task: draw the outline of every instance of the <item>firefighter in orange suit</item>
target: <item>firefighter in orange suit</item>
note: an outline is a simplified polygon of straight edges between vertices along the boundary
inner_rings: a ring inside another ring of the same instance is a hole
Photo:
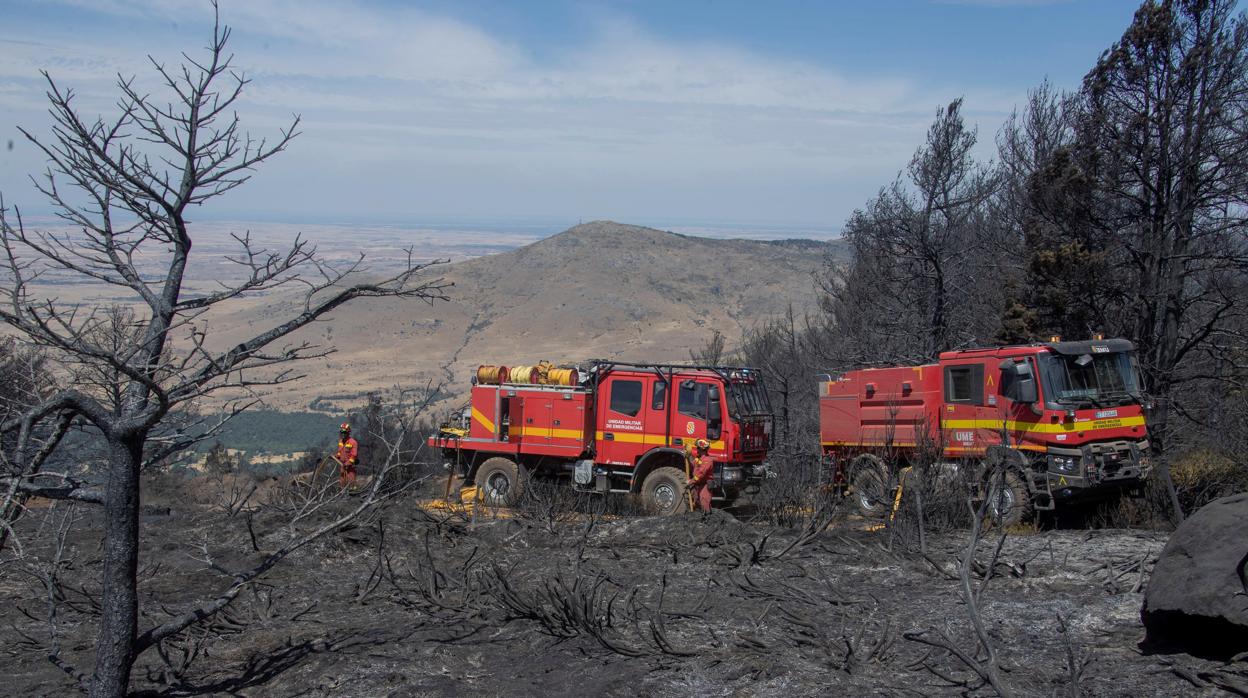
[[[687,483],[698,509],[706,511],[711,510],[711,493],[709,487],[709,483],[713,474],[714,462],[708,457],[709,443],[706,439],[698,439],[692,449],[687,449],[685,454],[689,464],[692,476]]]
[[[342,423],[340,427],[340,435],[335,460],[339,463],[340,485],[345,488],[355,489],[356,483],[358,460],[358,441],[352,437],[349,423]]]

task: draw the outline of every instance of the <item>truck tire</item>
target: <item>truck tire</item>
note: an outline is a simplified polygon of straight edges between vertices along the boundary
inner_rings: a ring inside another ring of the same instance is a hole
[[[478,488],[478,495],[485,504],[493,506],[511,506],[519,500],[524,488],[525,469],[511,459],[503,457],[492,457],[480,464],[475,477],[475,483]]]
[[[887,468],[881,460],[873,456],[864,455],[854,459],[852,470],[854,474],[851,482],[853,505],[861,516],[868,518],[880,518],[885,516],[891,511],[893,503],[893,490]]]
[[[1022,477],[1015,469],[1007,470],[1001,483],[989,482],[987,489],[998,491],[988,491],[989,496],[987,515],[995,525],[1006,527],[1030,521],[1034,513],[1033,502]]]
[[[687,479],[684,472],[674,467],[660,467],[651,472],[643,482],[641,490],[641,502],[647,513],[660,516],[671,515],[689,510],[686,488]]]

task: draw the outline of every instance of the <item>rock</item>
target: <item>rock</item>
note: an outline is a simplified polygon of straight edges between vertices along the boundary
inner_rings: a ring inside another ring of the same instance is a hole
[[[1161,554],[1147,588],[1141,618],[1147,632],[1144,645],[1149,651],[1182,652],[1211,659],[1224,660],[1248,650],[1248,558],[1248,492],[1215,500],[1198,511],[1176,529]]]

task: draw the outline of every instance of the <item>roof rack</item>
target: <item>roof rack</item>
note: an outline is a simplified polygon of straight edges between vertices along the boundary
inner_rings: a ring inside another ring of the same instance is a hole
[[[592,367],[589,373],[591,383],[595,386],[612,371],[618,368],[629,368],[653,371],[665,384],[674,372],[679,371],[701,370],[713,373],[726,383],[732,380],[731,372],[755,373],[761,378],[762,373],[759,369],[752,367],[728,366],[717,366],[694,364],[662,363],[658,362],[646,363],[637,363],[604,359],[592,359],[586,362]]]
[[[593,367],[624,367],[648,369],[655,369],[706,370],[715,372],[734,371],[740,371],[761,372],[758,368],[742,366],[690,364],[653,362],[640,363],[606,359],[589,359],[586,363]]]

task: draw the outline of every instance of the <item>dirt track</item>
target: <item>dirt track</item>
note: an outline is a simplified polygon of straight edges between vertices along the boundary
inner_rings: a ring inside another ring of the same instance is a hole
[[[724,512],[653,518],[551,520],[533,513],[502,519],[429,516],[410,499],[398,501],[379,519],[325,538],[299,553],[239,600],[211,630],[165,648],[175,666],[182,649],[196,648],[200,656],[177,677],[154,651],[141,657],[133,677],[136,690],[160,695],[457,695],[470,691],[484,695],[992,695],[992,691],[950,654],[905,637],[942,632],[970,653],[977,648],[954,571],[966,534],[930,535],[928,561],[883,531],[868,532],[848,521],[787,552],[798,532],[747,524]],[[1068,695],[1072,649],[1083,695],[1223,695],[1214,684],[1248,685],[1244,662],[1228,667],[1182,655],[1141,654],[1140,591],[1166,535],[1131,531],[1050,531],[1007,538],[982,599],[984,619],[1011,687],[1020,695]],[[205,569],[202,541],[219,567],[238,570],[255,560],[244,516],[228,518],[167,492],[147,508],[143,559],[147,616],[139,630],[159,619],[161,605],[172,611],[227,585],[224,575]],[[0,642],[9,679],[4,692],[47,695],[72,690],[66,676],[44,659],[47,628],[35,581],[15,562],[0,570]],[[69,602],[60,614],[66,658],[87,668],[93,639],[90,605],[98,554],[98,515],[89,511],[72,537],[74,565],[66,573]],[[261,551],[277,545],[279,513],[262,509],[252,520]],[[997,540],[990,533],[979,552],[985,565]],[[30,529],[52,509],[35,511],[24,522]]]

